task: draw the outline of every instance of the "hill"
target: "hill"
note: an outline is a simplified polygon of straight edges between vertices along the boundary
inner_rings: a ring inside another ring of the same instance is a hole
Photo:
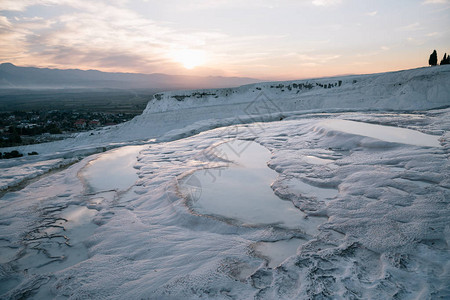
[[[210,88],[231,87],[261,81],[253,78],[211,76],[207,77],[178,75],[156,74],[122,73],[111,73],[94,70],[85,70],[71,69],[65,70],[57,69],[26,67],[22,67],[16,66],[10,63],[2,63],[0,66],[0,88],[5,89],[24,89],[39,89],[84,88],[102,88],[125,89],[157,89],[161,90],[178,89],[205,88]]]

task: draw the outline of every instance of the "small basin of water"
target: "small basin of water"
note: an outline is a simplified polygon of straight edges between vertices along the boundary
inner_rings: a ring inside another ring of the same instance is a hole
[[[255,142],[245,140],[245,147],[237,148],[231,142],[223,143],[215,148],[216,155],[222,159],[232,161],[227,168],[202,170],[196,172],[186,180],[192,181],[194,175],[201,192],[197,192],[195,197],[190,197],[183,185],[184,181],[180,181],[180,192],[190,198],[188,202],[192,209],[197,213],[236,221],[241,224],[250,226],[271,225],[276,225],[284,228],[301,230],[306,233],[313,235],[317,233],[317,226],[324,222],[324,218],[308,217],[289,201],[283,200],[274,194],[271,185],[278,174],[266,165],[272,155],[266,148]]]
[[[288,258],[296,254],[298,248],[302,245],[308,241],[296,238],[292,238],[292,239],[273,242],[259,242],[252,245],[256,255],[267,260],[269,268],[274,268],[280,265],[284,261]]]
[[[88,165],[82,170],[81,175],[86,181],[89,187],[95,192],[110,190],[124,191],[131,187],[138,179],[137,171],[133,167],[136,163],[138,154],[146,146],[125,146],[102,154],[96,159],[88,163]]]
[[[37,246],[39,249],[28,248],[24,255],[20,258],[19,263],[23,269],[28,269],[30,274],[41,274],[51,272],[55,272],[74,265],[89,258],[87,246],[83,242],[91,236],[98,226],[92,222],[93,219],[98,212],[93,209],[89,209],[84,206],[74,205],[70,205],[61,211],[59,218],[55,218],[55,222],[45,230],[42,233],[42,238],[37,242],[30,242],[31,246]],[[44,249],[45,253],[40,249]],[[48,257],[49,254],[52,258]]]
[[[90,209],[84,206],[70,205],[62,212],[61,217],[67,220],[64,226],[66,230],[70,230],[76,227],[83,226],[90,223],[95,215],[96,215],[97,211],[93,209]]]
[[[384,141],[396,143],[400,143],[420,146],[433,147],[440,147],[439,137],[437,136],[427,134],[414,130],[403,128],[360,122],[337,119],[329,119],[319,123],[318,126],[351,134],[370,137]]]

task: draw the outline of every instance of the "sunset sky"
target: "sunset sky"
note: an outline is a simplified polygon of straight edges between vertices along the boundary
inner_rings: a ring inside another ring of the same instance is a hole
[[[231,0],[163,0],[95,0],[0,0],[0,62],[12,62],[17,65],[58,68],[98,69],[103,71],[205,75],[242,76],[264,79],[292,79],[347,74],[370,73],[412,68],[427,65],[429,54],[436,48],[440,60],[445,52],[450,53],[450,0],[282,0],[278,1],[258,0],[253,1]]]

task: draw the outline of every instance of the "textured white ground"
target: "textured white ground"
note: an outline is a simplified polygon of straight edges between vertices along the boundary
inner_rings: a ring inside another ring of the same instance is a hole
[[[230,104],[219,109],[199,105],[186,113],[187,107],[181,107],[177,119],[151,119],[161,113],[151,112],[152,102],[143,115],[124,125],[99,132],[97,140],[81,134],[77,139],[38,146],[41,160],[24,158],[1,163],[3,185],[15,186],[14,190],[6,188],[0,200],[0,297],[7,299],[33,298],[110,299],[429,299],[450,298],[450,213],[450,108],[435,109],[450,104],[448,89],[449,68],[429,68],[375,76],[341,78],[344,90],[333,95],[341,101],[347,96],[360,104],[360,108],[347,112],[330,109],[326,101],[334,96],[310,88],[311,101],[322,101],[323,109],[319,112],[283,108],[272,113],[268,110],[261,116],[249,115]],[[280,100],[269,94],[271,84],[266,84],[267,100],[252,101],[248,92],[241,94],[241,100],[260,108],[288,101],[294,106],[294,94]],[[62,160],[79,161],[66,168],[42,175],[44,167],[51,169]],[[400,109],[395,106],[397,88],[416,98],[398,96]],[[185,103],[177,100],[154,100],[193,106],[187,97]],[[32,181],[20,181],[21,174],[37,177]],[[353,86],[364,80],[367,92]],[[7,183],[7,176],[17,178],[17,182]],[[103,147],[116,149],[97,154]],[[21,172],[21,166],[34,166],[37,174],[30,167]],[[370,112],[376,105],[380,103],[380,111]],[[403,83],[394,87],[393,78]],[[216,101],[229,99],[211,96]],[[225,118],[217,118],[221,109]],[[392,90],[381,93],[389,85]]]

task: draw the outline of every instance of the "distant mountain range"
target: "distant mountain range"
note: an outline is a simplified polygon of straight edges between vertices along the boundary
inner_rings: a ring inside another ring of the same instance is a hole
[[[205,77],[197,76],[175,75],[160,74],[116,73],[103,72],[95,70],[63,69],[57,69],[26,67],[22,67],[16,66],[10,63],[2,63],[0,66],[0,89],[48,89],[75,88],[101,88],[124,89],[156,89],[160,90],[177,89],[219,88],[228,87],[234,87],[246,84],[261,82],[261,80],[251,78],[239,77],[231,77],[211,76]]]

